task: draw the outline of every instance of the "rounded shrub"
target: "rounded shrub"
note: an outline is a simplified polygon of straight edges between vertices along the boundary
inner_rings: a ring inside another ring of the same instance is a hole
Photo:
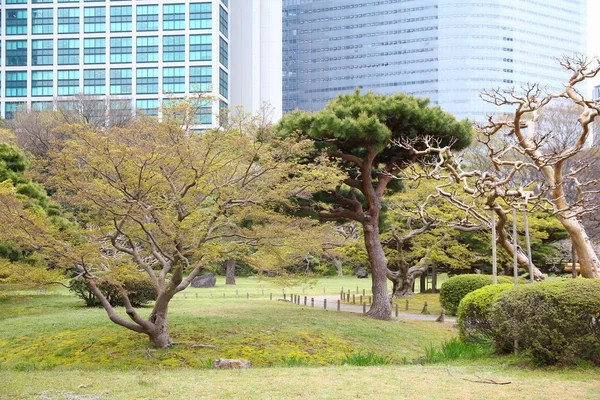
[[[459,304],[457,312],[457,320],[459,327],[460,338],[465,341],[476,342],[489,342],[492,338],[492,327],[490,319],[490,306],[500,293],[514,288],[514,284],[510,283],[503,283],[505,284],[489,285],[485,286],[465,295]]]
[[[499,294],[489,310],[496,350],[508,352],[513,350],[514,341],[517,342],[519,350],[523,350],[532,355],[534,363],[541,365],[560,363],[569,364],[584,360],[600,365],[600,279],[571,279],[562,281],[546,282],[522,286]]]
[[[463,297],[469,293],[482,287],[492,284],[492,275],[470,274],[454,276],[442,284],[440,291],[440,303],[449,315],[456,315],[459,304]],[[498,276],[498,283],[511,283],[514,278],[505,276]]]
[[[137,307],[144,305],[151,301],[156,300],[157,296],[157,292],[149,277],[133,272],[125,273],[121,269],[118,274],[105,275],[101,277],[96,281],[96,285],[112,306],[124,306],[120,293],[120,285],[125,289],[132,306]],[[82,279],[71,280],[70,290],[86,302],[86,306],[91,307],[101,306],[100,302]]]

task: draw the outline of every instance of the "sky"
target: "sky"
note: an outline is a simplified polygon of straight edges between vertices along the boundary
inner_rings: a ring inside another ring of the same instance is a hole
[[[598,55],[600,56],[600,0],[588,0],[588,56]],[[594,85],[600,85],[600,77],[596,77],[592,82],[589,88],[591,92]]]

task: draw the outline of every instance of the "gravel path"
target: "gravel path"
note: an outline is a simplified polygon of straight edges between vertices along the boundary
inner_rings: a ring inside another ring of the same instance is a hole
[[[324,308],[325,299],[327,303],[327,309],[337,311],[337,300],[339,300],[339,296],[334,296],[327,295],[323,296],[312,296],[314,299],[314,308]],[[410,314],[412,313],[398,312],[398,319],[406,319],[426,321],[434,321],[440,316],[438,315]],[[363,314],[363,305],[355,305],[340,303],[340,311],[358,313]],[[456,323],[456,317],[449,316],[445,316],[445,323]],[[307,302],[307,307],[311,307],[311,297],[308,297]],[[300,297],[300,305],[304,306],[304,297]],[[392,315],[395,319],[395,310]],[[366,310],[368,311],[369,307],[367,304]]]

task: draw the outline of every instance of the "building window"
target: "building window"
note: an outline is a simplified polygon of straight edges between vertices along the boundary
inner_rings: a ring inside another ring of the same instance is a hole
[[[219,14],[220,26],[219,24],[220,32],[226,37],[228,37],[228,14],[222,6],[220,6],[220,16]]]
[[[53,0],[32,0],[33,5],[34,4],[41,3],[53,3]]]
[[[185,4],[164,4],[163,7],[163,30],[181,30],[185,29]]]
[[[185,93],[185,67],[164,67],[163,70],[163,91],[167,93]]]
[[[185,36],[181,35],[176,36],[163,36],[163,62],[172,62],[185,61]]]
[[[6,66],[27,66],[27,40],[10,40],[6,42]]]
[[[27,4],[27,0],[6,0],[6,4]]]
[[[27,72],[23,71],[6,71],[6,89],[5,93],[6,97],[27,97]]]
[[[132,94],[132,69],[110,69],[110,95],[128,95]]]
[[[6,35],[23,35],[27,34],[27,9],[8,9],[5,11],[6,21]]]
[[[47,9],[32,9],[32,32],[34,35],[39,34],[53,34],[53,9],[49,8]]]
[[[54,46],[53,44],[53,40],[49,39],[50,40],[32,40],[32,65],[53,65],[53,50]]]
[[[137,12],[137,31],[158,31],[158,5],[139,6],[139,4],[136,8]]]
[[[220,62],[224,67],[228,68],[228,43],[222,38],[220,38]]]
[[[228,0],[222,0],[222,3],[226,6],[228,7]]]
[[[9,102],[5,103],[5,119],[10,119],[14,118],[14,114],[17,112],[22,111],[25,109],[26,105],[25,103],[19,102]]]
[[[132,63],[132,40],[129,36],[125,38],[110,38],[110,63]]]
[[[73,33],[79,33],[79,8],[58,8],[58,34]]]
[[[31,105],[31,109],[35,111],[51,111],[53,108],[53,102],[51,101],[32,101]]]
[[[151,37],[137,37],[136,42],[136,59],[138,63],[157,62],[159,61],[158,51],[159,47],[158,37],[155,36]]]
[[[158,68],[138,68],[136,72],[136,94],[158,94]]]
[[[157,116],[158,114],[158,99],[137,99],[136,102],[136,109],[148,115],[153,116]]]
[[[80,80],[79,70],[59,70],[57,74],[58,80],[58,96],[67,96],[74,95],[79,93],[79,78]]]
[[[58,39],[58,65],[68,65],[79,64],[80,56],[80,45],[79,39]]]
[[[53,71],[32,71],[31,94],[33,97],[48,96],[53,96]]]
[[[99,69],[95,70],[84,70],[84,94],[105,95],[106,74],[104,69]]]
[[[101,33],[105,32],[106,28],[106,11],[105,7],[85,7],[84,10],[84,33]]]
[[[228,97],[228,74],[222,69],[220,69],[219,89],[219,93],[225,98],[227,99]]]
[[[110,32],[132,32],[132,6],[110,6]]]
[[[210,61],[212,58],[212,34],[204,34],[202,35],[190,35],[190,61]]]
[[[104,64],[106,61],[106,39],[102,38],[85,38],[84,41],[84,64]]]
[[[189,22],[190,29],[212,29],[212,3],[204,3],[191,3],[190,6],[190,24]]]
[[[199,123],[204,124],[212,124],[212,101],[208,100],[203,100],[198,104],[198,108],[195,115]]]
[[[196,67],[190,67],[190,85],[189,92],[210,92],[212,88],[212,66],[198,66]]]

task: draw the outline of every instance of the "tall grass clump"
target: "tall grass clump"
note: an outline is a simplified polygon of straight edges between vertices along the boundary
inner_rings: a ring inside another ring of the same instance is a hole
[[[342,363],[343,365],[366,366],[389,365],[391,361],[390,357],[380,356],[372,352],[357,352],[359,353],[347,354],[345,358]]]
[[[430,364],[437,363],[446,362],[459,359],[463,359],[468,360],[482,358],[490,356],[494,351],[494,346],[491,344],[464,342],[456,338],[452,338],[447,341],[443,342],[439,348],[432,345],[424,347],[425,352],[424,357],[421,358],[421,362]]]

